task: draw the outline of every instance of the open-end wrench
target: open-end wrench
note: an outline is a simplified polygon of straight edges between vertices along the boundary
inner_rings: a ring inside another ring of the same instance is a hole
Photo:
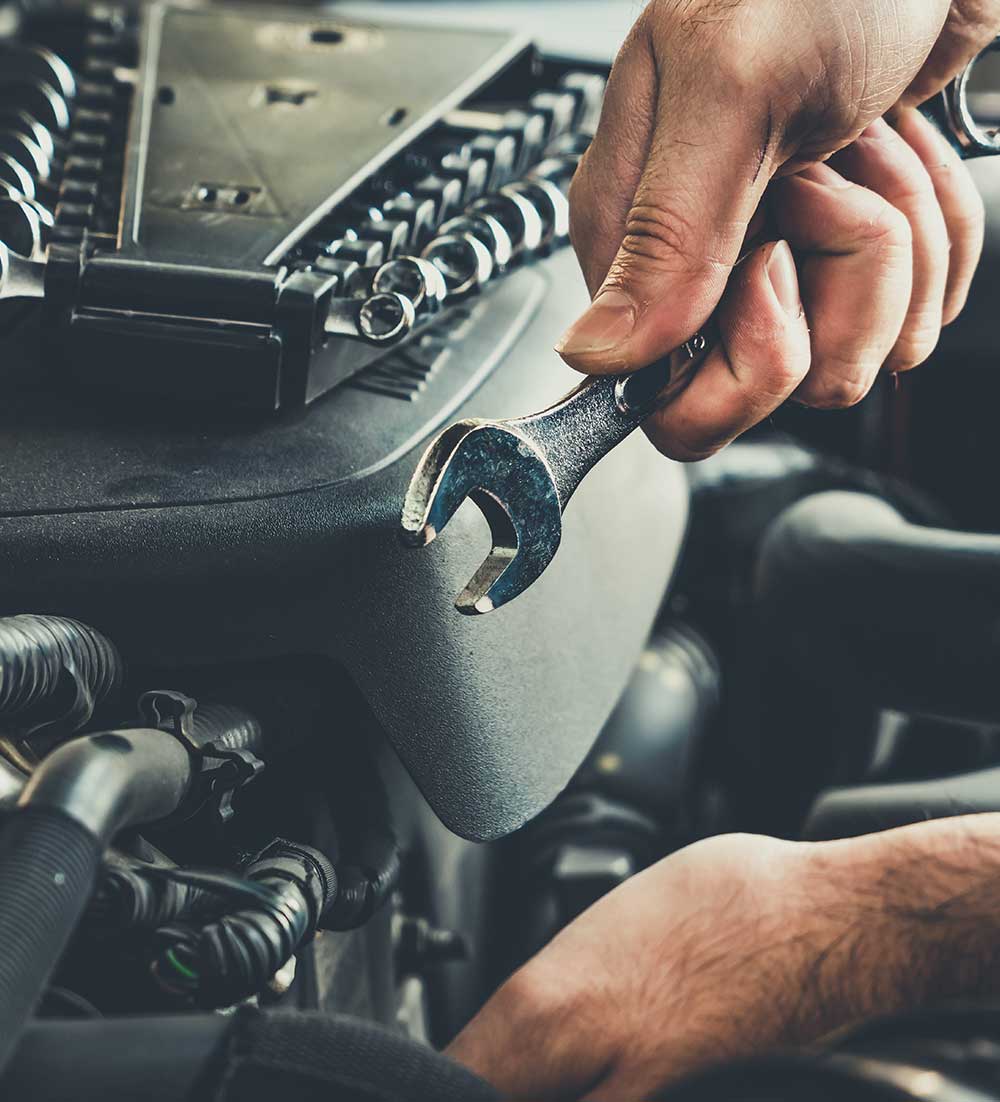
[[[710,342],[700,335],[658,363],[629,375],[600,377],[582,384],[554,406],[530,416],[504,421],[469,419],[454,424],[436,439],[422,458],[411,481],[402,510],[402,537],[409,546],[424,547],[438,535],[467,496],[480,507],[489,524],[494,547],[456,601],[458,611],[474,615],[492,611],[518,596],[539,577],[552,560],[561,542],[563,510],[585,475],[600,459],[632,433],[654,410],[670,403],[685,387],[710,350]]]
[[[559,547],[562,533],[562,514],[581,480],[599,460],[631,434],[651,413],[672,401],[687,385],[713,346],[708,333],[697,336],[665,359],[632,375],[599,377],[585,382],[555,405],[539,413],[510,420],[465,419],[445,430],[424,453],[410,482],[401,515],[403,541],[411,547],[426,547],[441,531],[464,500],[470,497],[484,514],[491,530],[493,549],[455,602],[459,612],[476,615],[495,610],[524,592],[546,569]],[[968,70],[927,111],[964,157],[1000,153],[1000,140],[977,126],[967,105]],[[747,242],[749,250],[761,242]]]

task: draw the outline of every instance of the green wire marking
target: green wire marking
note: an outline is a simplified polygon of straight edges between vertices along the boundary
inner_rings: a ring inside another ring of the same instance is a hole
[[[198,981],[199,977],[198,972],[182,962],[176,957],[174,949],[170,948],[166,950],[165,956],[176,971],[185,977],[193,981]]]

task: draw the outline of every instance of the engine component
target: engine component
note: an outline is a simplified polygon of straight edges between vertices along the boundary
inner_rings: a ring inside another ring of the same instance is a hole
[[[877,716],[882,710],[995,724],[998,718],[995,686],[997,568],[1000,536],[954,531],[913,521],[898,507],[868,494],[833,491],[810,495],[779,515],[761,540],[755,579],[755,629],[760,648],[756,698],[762,710],[758,734],[734,749],[753,829],[797,835],[819,791],[862,781],[872,761],[878,733]],[[942,771],[965,772],[976,762],[946,757],[941,761]],[[812,715],[810,740],[802,740],[802,716]],[[949,749],[957,741],[943,738]]]
[[[349,788],[338,793],[336,811],[341,827],[340,853],[337,862],[338,891],[321,920],[324,929],[349,930],[365,924],[386,903],[398,884],[401,868],[399,845],[393,826],[388,795],[377,767],[366,752],[355,755]]]
[[[802,831],[802,836],[809,840],[835,839],[883,831],[909,824],[953,816],[1000,811],[1000,768],[995,767],[970,773],[929,780],[879,784],[869,784],[831,789],[821,794],[813,805]]]
[[[667,848],[681,845],[697,835],[701,772],[719,714],[722,691],[722,676],[719,663],[708,643],[688,625],[673,621],[652,636],[618,705],[572,783],[571,790],[595,792],[640,812],[655,821]]]
[[[125,955],[138,964],[142,976],[151,971],[161,992],[182,1005],[226,1007],[259,993],[312,937],[317,928],[345,930],[365,925],[388,901],[398,882],[400,869],[399,847],[391,824],[388,798],[377,769],[364,748],[339,755],[339,772],[347,782],[324,794],[336,819],[325,842],[329,855],[299,843],[278,839],[235,871],[177,868],[163,864],[108,864],[85,922],[89,943],[105,957],[124,944],[132,946]],[[256,775],[254,752],[265,750],[264,728],[253,714],[232,706],[208,705],[200,707],[183,694],[161,690],[144,694],[139,706],[145,720],[174,735],[197,755],[202,766],[185,803],[185,815],[194,814],[210,802],[229,815],[229,794]],[[149,986],[143,980],[135,989],[140,1000]],[[180,822],[177,815],[166,826]]]
[[[554,935],[600,897],[661,856],[697,838],[701,826],[704,785],[701,778],[708,741],[714,731],[720,704],[720,671],[714,655],[705,642],[688,626],[676,623],[651,638],[622,697],[591,752],[563,796],[513,839],[511,873],[518,886],[506,893],[517,902],[511,909],[515,964],[523,962],[549,942]]]
[[[112,1102],[133,1102],[140,1097],[157,1102],[187,1102],[200,1094],[222,1102],[269,1102],[276,1094],[290,1102],[310,1102],[318,1098],[341,1102],[499,1102],[499,1096],[487,1083],[426,1045],[408,1040],[397,1032],[337,1015],[261,1013],[246,1007],[234,1015],[178,1015],[95,1021],[37,1021],[30,1024],[9,1069],[0,1080],[0,1093],[9,1098],[30,1098],[35,1102],[65,1102],[69,1083],[74,1097]]]
[[[809,497],[783,513],[763,541],[757,579],[761,614],[783,656],[812,685],[821,676],[826,685],[852,685],[856,696],[874,705],[908,711],[996,720],[996,630],[1000,580],[1000,536],[959,532],[912,524],[888,503],[867,495],[832,492]]]
[[[1,1067],[12,1052],[25,1022],[88,902],[106,848],[122,829],[144,823],[183,824],[211,803],[224,821],[231,813],[231,794],[256,777],[263,765],[256,753],[267,748],[267,731],[252,713],[230,704],[199,707],[193,699],[169,690],[145,693],[139,707],[149,727],[116,729],[70,740],[48,754],[36,767],[0,827],[0,936],[6,949],[0,961]],[[164,979],[164,960],[181,976],[195,976],[194,987],[207,1005],[227,1004],[257,991],[311,935],[336,889],[337,877],[324,857],[308,847],[283,842],[272,845],[252,862],[244,878],[224,874],[196,874],[151,865],[132,872],[117,866],[107,876],[95,908],[106,919],[116,919],[119,928],[148,923],[158,928],[164,947],[156,974]],[[67,734],[91,718],[95,704],[118,687],[123,662],[111,642],[81,623],[56,617],[20,616],[0,621],[0,714],[11,729],[32,732],[47,723]],[[193,927],[186,924],[209,900],[217,904],[220,887],[241,903],[233,912]],[[178,882],[174,891],[159,891],[148,883],[154,876]],[[20,787],[12,777],[10,796]]]
[[[194,758],[182,743],[159,731],[125,729],[76,739],[57,749],[37,768],[18,799],[17,806],[0,828],[0,942],[5,947],[0,962],[0,1068],[5,1066],[18,1041],[26,1021],[88,901],[105,847],[116,833],[127,826],[159,820],[176,811],[184,802],[195,774]]]
[[[71,734],[90,721],[97,706],[117,692],[123,675],[123,662],[114,644],[95,630],[74,620],[51,616],[22,615],[0,619],[0,750],[16,765],[28,771],[58,738]]]
[[[661,593],[681,543],[687,492],[683,475],[635,442],[580,491],[567,531],[595,529],[591,509],[605,517],[598,538],[579,546],[512,619],[476,635],[427,613],[465,568],[463,547],[440,548],[431,561],[406,563],[395,531],[412,451],[475,396],[477,411],[499,415],[525,400],[540,408],[554,397],[550,375],[535,366],[586,294],[568,249],[516,263],[497,219],[470,215],[481,237],[460,238],[443,266],[483,292],[449,297],[439,312],[415,308],[411,335],[394,346],[324,334],[330,307],[292,289],[320,286],[346,310],[358,311],[369,264],[386,242],[361,238],[363,224],[405,223],[407,258],[440,238],[424,221],[428,201],[441,221],[464,215],[465,197],[488,185],[487,130],[458,134],[443,116],[500,102],[530,151],[508,182],[527,181],[539,157],[555,163],[561,190],[588,137],[584,131],[561,136],[548,157],[549,114],[528,107],[535,92],[560,90],[567,63],[536,58],[508,35],[361,25],[314,10],[211,6],[131,5],[121,11],[38,8],[23,29],[70,62],[78,83],[67,130],[30,127],[32,140],[66,168],[45,204],[61,208],[49,235],[48,256],[85,256],[80,278],[48,262],[37,298],[5,311],[0,363],[5,475],[0,491],[0,606],[38,603],[106,624],[140,665],[173,668],[314,654],[348,675],[443,819],[461,834],[492,838],[524,823],[564,788],[617,699],[656,611],[650,600],[614,595],[605,583],[609,568],[625,568],[647,593]],[[543,670],[537,656],[507,643],[530,619],[533,646],[551,658],[567,632],[580,636],[594,615],[605,625],[581,669]],[[394,100],[374,122],[329,101],[360,68],[357,88]],[[605,485],[642,483],[648,500],[609,516]],[[139,228],[118,201],[141,171],[145,188]],[[251,260],[234,262],[229,235],[269,237]],[[540,752],[537,735],[554,698],[567,721]],[[393,91],[417,53],[436,59],[410,82],[401,101]],[[256,418],[232,409],[243,402],[258,408],[289,407],[286,417]],[[288,328],[267,321],[279,280]],[[513,654],[508,684],[496,685],[494,655]],[[465,84],[438,98],[457,56]],[[111,391],[65,387],[61,369]],[[337,118],[365,130],[333,138]],[[260,258],[292,232],[273,266]],[[269,209],[273,183],[289,215]],[[535,210],[545,232],[547,206],[539,193]],[[171,399],[205,397],[205,409]],[[149,126],[136,128],[141,98]],[[19,124],[24,106],[4,103]],[[205,96],[221,109],[210,123]],[[413,646],[416,622],[429,638]],[[117,392],[142,389],[142,402]]]
[[[314,934],[324,912],[337,895],[337,875],[325,856],[311,848],[279,839],[249,864],[241,879],[173,870],[146,869],[146,876],[167,879],[230,899],[236,908],[209,923],[174,922],[156,931],[158,949],[151,971],[164,989],[205,1008],[227,1007],[257,993]]]
[[[854,1102],[994,1102],[997,1098],[997,1010],[990,1005],[957,1007],[895,1016],[840,1034],[821,1048],[748,1061],[707,1072],[662,1093],[662,1102],[789,1102],[803,1098],[824,1102],[839,1102],[848,1097]]]
[[[464,937],[457,932],[432,926],[426,919],[418,916],[400,916],[394,928],[395,966],[400,976],[421,975],[428,969],[437,965],[468,959],[469,949]]]

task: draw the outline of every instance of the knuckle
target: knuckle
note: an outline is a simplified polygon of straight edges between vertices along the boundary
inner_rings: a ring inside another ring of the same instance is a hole
[[[833,369],[828,364],[811,374],[797,395],[800,402],[815,409],[846,409],[859,404],[867,395],[877,374],[878,368],[855,363]]]
[[[697,224],[677,206],[669,207],[661,203],[638,201],[631,209],[625,221],[621,246],[611,273],[612,282],[628,283],[633,277],[649,274],[674,276],[684,281],[694,279],[723,283],[730,270],[725,264],[708,256],[700,255],[696,243],[700,241]]]
[[[916,170],[908,171],[903,174],[891,196],[892,202],[898,206],[908,206],[914,208],[925,208],[930,205],[936,205],[937,201],[934,183],[930,173],[917,161]]]
[[[901,336],[886,363],[885,370],[893,373],[909,371],[927,361],[935,351],[940,340],[941,324],[941,317],[937,315],[918,320],[910,325]]]
[[[714,441],[691,439],[686,438],[688,434],[679,432],[673,427],[668,428],[659,425],[646,423],[645,430],[647,436],[657,451],[669,459],[683,463],[694,463],[709,458],[718,452],[729,442],[729,438]]]
[[[783,360],[779,357],[769,368],[766,376],[755,382],[747,396],[752,408],[760,418],[767,416],[799,386],[808,372],[808,360],[800,362],[791,359]]]
[[[756,361],[740,364],[729,357],[730,369],[739,384],[741,400],[747,419],[755,423],[770,415],[803,381],[809,372],[810,358],[808,345],[805,341],[802,348],[782,348],[781,339],[761,343],[758,347],[763,350]]]
[[[884,252],[909,252],[913,245],[913,231],[909,220],[904,213],[887,202],[883,202],[879,207],[861,227],[861,235],[867,243]]]
[[[654,32],[674,50],[678,41],[694,52],[712,51],[713,65],[721,65],[726,72],[730,68],[737,77],[744,76],[755,58],[747,49],[747,29],[760,22],[753,17],[755,13],[746,11],[747,5],[731,0],[650,0],[640,18]]]
[[[688,268],[688,259],[685,254],[685,245],[693,228],[686,217],[649,203],[633,205],[626,219],[622,248],[628,255],[658,263],[681,264]]]
[[[997,21],[1000,17],[1000,5],[994,0],[955,0],[950,11],[947,26],[947,33],[953,38],[963,43],[970,54],[976,53],[995,36]]]
[[[738,317],[723,349],[731,372],[740,383],[748,402],[769,406],[768,412],[784,399],[803,379],[809,370],[811,354],[807,329],[803,320],[794,325],[788,320],[764,322],[748,313]]]

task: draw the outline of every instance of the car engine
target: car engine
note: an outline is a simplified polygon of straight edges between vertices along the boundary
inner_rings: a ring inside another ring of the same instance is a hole
[[[551,567],[515,602],[486,616],[458,616],[452,603],[497,533],[466,503],[434,546],[416,555],[400,541],[400,511],[414,467],[432,438],[457,418],[501,418],[548,406],[579,380],[551,352],[552,340],[588,301],[569,242],[568,185],[599,118],[608,64],[557,55],[515,32],[339,14],[337,7],[161,1],[153,4],[0,3],[0,1092],[11,1099],[341,1098],[470,1100],[494,1096],[437,1054],[503,979],[599,897],[655,860],[693,841],[732,829],[828,839],[965,810],[999,810],[1000,720],[996,688],[1000,510],[981,473],[996,456],[994,283],[1000,260],[1000,164],[985,158],[973,167],[991,213],[986,254],[970,305],[925,369],[836,414],[789,406],[718,456],[687,468],[662,457],[637,433],[608,455],[574,494]],[[995,127],[1000,66],[985,55],[967,92],[977,118]]]

